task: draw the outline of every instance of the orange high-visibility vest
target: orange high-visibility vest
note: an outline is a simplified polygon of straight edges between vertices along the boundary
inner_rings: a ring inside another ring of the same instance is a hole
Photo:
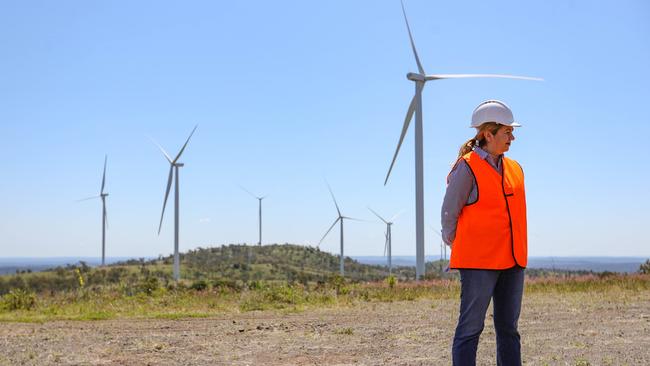
[[[462,157],[467,163],[476,180],[477,188],[477,201],[467,205],[462,209],[458,220],[455,239],[453,243],[450,261],[450,268],[461,269],[488,269],[497,270],[511,268],[515,266],[527,267],[527,231],[526,206],[523,171],[516,161],[503,156],[503,175],[499,174],[489,163],[473,151]]]

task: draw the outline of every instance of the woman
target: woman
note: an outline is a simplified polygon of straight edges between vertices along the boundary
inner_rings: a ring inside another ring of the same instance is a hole
[[[523,291],[524,272],[527,262],[526,208],[523,170],[517,162],[503,156],[514,140],[513,129],[521,125],[514,122],[513,114],[508,106],[500,101],[490,100],[480,104],[473,112],[471,126],[477,130],[476,135],[461,147],[457,161],[446,179],[448,184],[441,213],[443,239],[452,249],[450,268],[459,270],[461,278],[461,296],[460,313],[453,344],[452,353],[454,365],[475,365],[477,348],[489,302],[493,299],[493,313],[496,336],[498,365],[521,365],[520,338],[517,328]]]

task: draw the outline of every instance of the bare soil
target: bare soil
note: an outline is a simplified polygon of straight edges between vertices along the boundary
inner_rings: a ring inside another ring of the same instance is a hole
[[[0,323],[0,365],[449,365],[451,344],[458,313],[458,300],[450,300],[424,300],[388,303],[362,303],[349,307],[309,310],[302,312],[254,312],[216,316],[212,318],[173,320],[130,319],[102,321],[59,321],[40,324],[30,323]],[[524,365],[650,365],[650,292],[593,293],[545,293],[526,294],[520,321]],[[478,365],[496,365],[494,332],[489,309],[478,353]]]

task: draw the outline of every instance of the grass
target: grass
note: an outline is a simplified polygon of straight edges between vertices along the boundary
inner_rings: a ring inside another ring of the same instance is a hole
[[[349,328],[344,328],[338,329],[334,331],[335,334],[344,335],[352,335],[354,334],[353,329],[348,327]]]
[[[445,279],[417,282],[402,282],[390,285],[385,281],[366,283],[350,283],[339,279],[330,283],[307,285],[257,281],[246,289],[240,290],[209,286],[202,290],[193,290],[188,286],[150,288],[143,292],[125,291],[124,287],[119,285],[91,289],[81,288],[75,291],[37,295],[26,293],[20,295],[30,299],[32,295],[35,302],[24,308],[15,308],[16,300],[14,295],[6,299],[12,306],[0,306],[0,321],[23,322],[43,322],[59,320],[98,320],[131,318],[158,319],[202,318],[232,313],[255,311],[266,311],[299,312],[311,309],[355,306],[361,303],[381,303],[402,301],[454,299],[459,298],[459,282],[455,279]],[[526,280],[526,294],[558,294],[577,293],[581,297],[589,298],[598,295],[622,299],[631,298],[640,292],[650,290],[650,275],[610,275],[606,276],[589,275],[581,277],[565,278],[557,277]]]

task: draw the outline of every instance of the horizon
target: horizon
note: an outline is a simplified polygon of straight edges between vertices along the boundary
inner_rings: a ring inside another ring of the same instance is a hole
[[[414,88],[404,75],[417,70],[399,0],[344,2],[280,2],[194,3],[70,2],[55,5],[45,2],[0,4],[0,37],[4,45],[0,65],[0,154],[5,157],[0,218],[3,256],[28,257],[34,252],[45,257],[95,257],[101,254],[101,200],[74,202],[99,192],[104,158],[108,154],[106,178],[108,224],[105,257],[155,257],[173,252],[173,196],[167,204],[161,234],[157,235],[169,165],[149,136],[174,157],[196,123],[198,127],[181,158],[180,183],[180,253],[217,242],[258,242],[257,201],[238,187],[264,197],[264,244],[289,242],[314,246],[334,220],[337,212],[324,180],[328,180],[343,215],[368,221],[345,223],[345,256],[354,257],[384,252],[384,224],[376,221],[368,206],[386,218],[404,210],[392,227],[393,256],[415,256],[414,160],[413,125],[409,129],[387,185],[383,185]],[[634,0],[621,4],[555,1],[531,4],[512,0],[496,3],[444,3],[410,0],[404,2],[417,51],[426,73],[500,73],[543,77],[545,82],[479,79],[431,81],[423,93],[425,233],[425,256],[439,251],[440,208],[445,188],[445,179],[460,144],[470,138],[469,119],[474,106],[486,99],[505,100],[521,124],[508,155],[521,163],[526,176],[530,257],[650,257],[650,240],[645,230],[648,220],[650,171],[636,141],[650,135],[645,106],[650,98],[650,36],[650,2]],[[338,226],[319,245],[322,251],[338,254]],[[492,19],[497,26],[486,27],[484,19]]]

